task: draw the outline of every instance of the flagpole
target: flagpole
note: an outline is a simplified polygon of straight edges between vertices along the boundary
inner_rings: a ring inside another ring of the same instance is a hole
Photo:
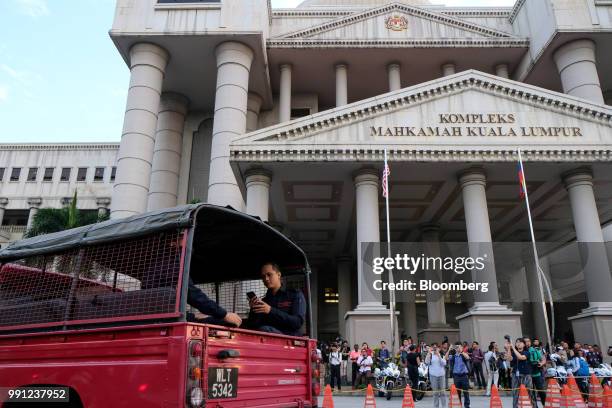
[[[537,274],[538,280],[539,291],[541,298],[541,305],[546,328],[546,332],[548,344],[552,351],[553,346],[549,324],[544,294],[541,272],[543,275],[543,271],[540,269],[539,262],[539,258],[537,250],[536,243],[531,214],[527,188],[526,183],[526,178],[522,160],[521,150],[517,148],[520,169],[522,176],[522,180],[520,180],[525,197],[525,201],[529,223],[532,244],[534,255],[535,273]]]
[[[391,348],[391,355],[394,356],[395,350],[395,339],[396,335],[395,318],[395,293],[389,288],[390,314],[390,318],[392,331]],[[389,187],[388,182],[389,178],[387,174],[385,181],[386,192],[385,196],[386,206],[386,220],[387,242],[387,257],[391,259],[391,242],[390,231],[389,208]],[[384,172],[388,172],[387,151],[385,147],[384,154]],[[392,287],[394,282],[393,275],[393,270],[389,268],[389,287]]]

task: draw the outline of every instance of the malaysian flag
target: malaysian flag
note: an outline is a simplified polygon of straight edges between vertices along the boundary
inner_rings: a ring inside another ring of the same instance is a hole
[[[390,174],[390,169],[388,164],[385,159],[385,164],[382,176],[382,183],[383,197],[387,198],[388,196],[388,178]]]
[[[523,168],[522,163],[522,161],[519,161],[518,166],[518,177],[520,185],[519,194],[519,195],[521,199],[525,198],[526,190],[526,186]]]

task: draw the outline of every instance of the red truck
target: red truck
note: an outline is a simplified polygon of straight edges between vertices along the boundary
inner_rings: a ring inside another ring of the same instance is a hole
[[[282,267],[286,287],[303,291],[310,311],[309,267],[303,250],[263,221],[228,208],[200,204],[183,206],[22,240],[0,251],[0,404],[4,407],[185,407],[315,407],[320,390],[316,358],[316,341],[309,336],[297,337],[198,323],[198,312],[187,304],[187,283],[189,279],[227,310],[246,316],[248,312],[248,291],[262,296],[265,288],[259,278],[260,265],[272,259]],[[308,313],[303,333],[312,330]]]

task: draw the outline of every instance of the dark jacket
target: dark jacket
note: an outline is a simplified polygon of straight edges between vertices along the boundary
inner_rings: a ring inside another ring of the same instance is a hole
[[[256,326],[271,326],[288,335],[298,336],[302,335],[301,328],[305,321],[306,309],[306,303],[303,294],[299,291],[291,289],[287,290],[280,288],[275,295],[269,289],[262,300],[272,307],[269,314],[258,314],[250,313],[249,320],[254,321]]]
[[[206,294],[194,284],[194,283],[190,276],[188,284],[188,295],[187,300],[188,304],[197,309],[202,313],[217,319],[224,319],[227,313],[225,309],[220,306],[214,301],[208,298]]]

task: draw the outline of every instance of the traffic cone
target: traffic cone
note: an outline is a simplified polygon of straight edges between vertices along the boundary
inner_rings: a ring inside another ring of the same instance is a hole
[[[332,390],[329,384],[325,387],[324,391],[324,395],[322,408],[334,408],[334,404],[332,394]]]
[[[518,407],[521,408],[533,408],[532,404],[531,399],[524,384],[521,384],[519,390],[518,403]]]
[[[567,384],[569,388],[573,395],[581,395],[581,392],[573,375],[570,373],[568,376]]]
[[[545,404],[544,408],[561,408],[561,391],[560,387],[558,383],[555,378],[550,378],[547,386]]]
[[[415,406],[414,401],[412,395],[412,391],[410,385],[407,385],[405,389],[404,395],[401,408],[414,408]]]
[[[609,385],[604,385],[603,390],[603,407],[606,408],[612,408],[612,390],[607,386]]]
[[[583,400],[581,394],[573,391],[567,383],[563,388],[562,395],[562,407],[569,408],[586,408],[586,405]]]
[[[494,383],[491,388],[490,407],[491,408],[502,408],[502,402],[498,392],[497,386]]]
[[[593,372],[590,379],[588,401],[588,408],[603,408],[604,396],[603,390],[599,381]]]
[[[373,389],[371,384],[368,384],[364,406],[364,408],[370,407],[375,408],[376,408],[376,402],[374,396]]]
[[[450,395],[448,408],[454,408],[461,407],[461,401],[456,388],[455,384],[452,384],[450,390]]]

